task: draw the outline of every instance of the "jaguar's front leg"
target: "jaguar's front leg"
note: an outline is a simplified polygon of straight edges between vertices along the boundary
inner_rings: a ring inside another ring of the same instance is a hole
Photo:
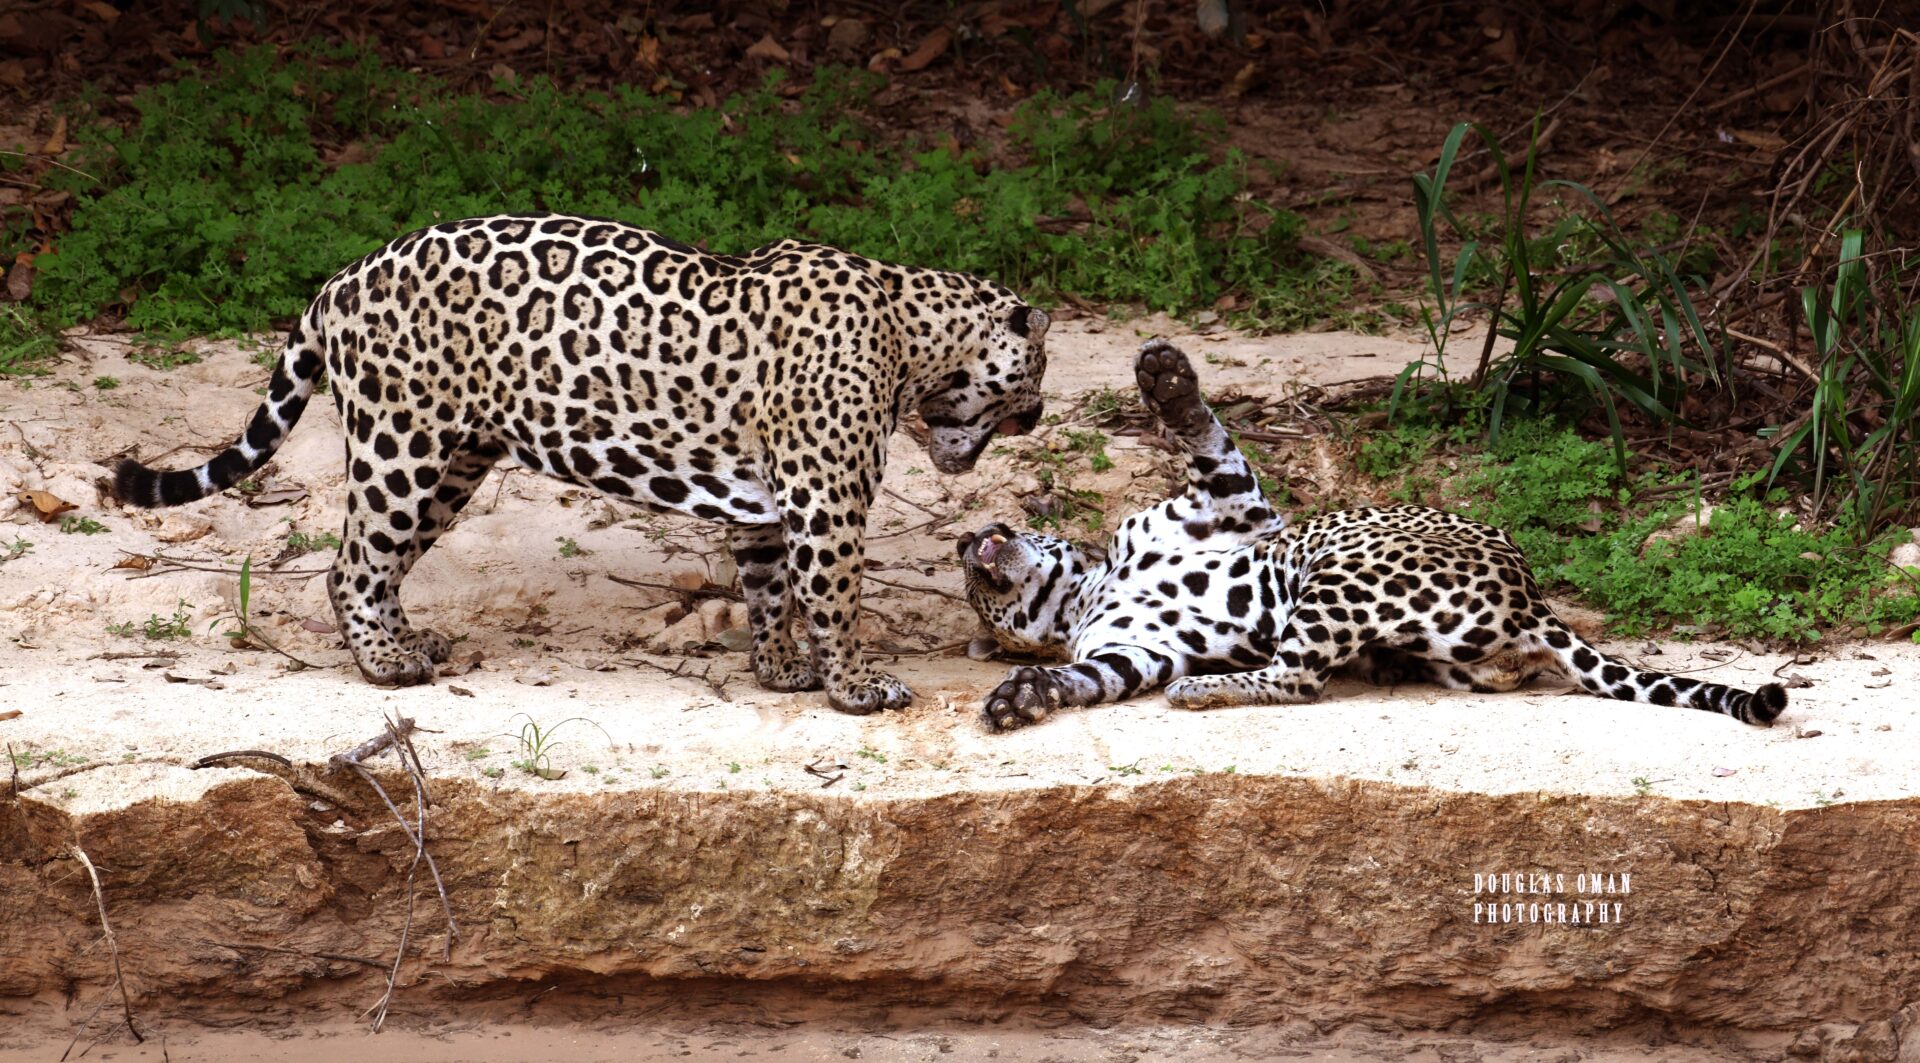
[[[1056,667],[1016,666],[999,686],[987,696],[982,708],[982,721],[990,731],[1006,731],[1040,722],[1055,710],[1067,706],[1080,707],[1123,700],[1159,686],[1177,677],[1177,659],[1167,653],[1138,647],[1110,647],[1074,664]]]
[[[788,491],[783,501],[787,565],[793,599],[805,622],[810,641],[812,670],[836,710],[859,715],[907,706],[913,693],[902,680],[870,666],[863,657],[858,635],[860,589],[864,571],[863,554],[866,505],[847,485],[833,484]]]
[[[729,530],[728,543],[738,570],[753,640],[750,659],[757,679],[767,689],[784,692],[820,689],[821,682],[792,635],[792,583],[789,577],[787,548],[781,524],[738,526]]]

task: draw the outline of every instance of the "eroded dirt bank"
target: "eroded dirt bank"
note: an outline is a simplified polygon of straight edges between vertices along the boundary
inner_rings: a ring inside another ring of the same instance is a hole
[[[1156,781],[887,798],[844,793],[639,790],[600,794],[522,793],[439,779],[429,834],[461,933],[443,960],[444,925],[423,875],[402,992],[409,1010],[558,986],[637,995],[722,982],[772,983],[828,1001],[935,1008],[964,1019],[1036,1013],[1099,1026],[1129,1021],[1383,1023],[1419,1029],[1513,1013],[1552,1015],[1557,1024],[1598,1028],[1656,1014],[1682,1023],[1783,1030],[1831,1019],[1881,1020],[1920,995],[1919,806],[1901,800],[1782,811],[1742,804],[1533,793],[1490,795],[1234,772]],[[414,850],[368,789],[336,775],[341,807],[252,771],[130,765],[89,774],[146,776],[161,795],[118,807],[63,809],[25,794],[0,820],[8,860],[0,868],[0,996],[37,999],[20,1016],[47,1024],[60,1018],[47,994],[100,984],[106,972],[93,896],[72,847],[110,871],[110,903],[129,986],[173,1016],[222,1015],[240,998],[265,1011],[376,997],[406,914],[404,878]],[[1474,895],[1474,874],[1565,874],[1566,881],[1513,882],[1502,896]],[[1580,925],[1525,922],[1541,901],[1579,906]],[[1476,923],[1475,901],[1520,904],[1505,924]],[[1598,874],[1602,891],[1581,893],[1574,876]]]

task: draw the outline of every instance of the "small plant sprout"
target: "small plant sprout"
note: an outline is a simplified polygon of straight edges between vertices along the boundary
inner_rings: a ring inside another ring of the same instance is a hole
[[[285,657],[301,670],[314,667],[281,648],[265,637],[252,622],[251,595],[251,554],[243,560],[238,576],[237,606],[234,612],[215,618],[208,631],[230,621],[233,627],[221,633],[234,649],[252,649],[254,642]]]
[[[150,640],[172,640],[190,637],[191,631],[189,624],[193,605],[183,598],[178,600],[176,608],[172,616],[164,619],[156,614],[150,614],[143,626],[144,637]]]
[[[555,537],[558,544],[558,556],[565,559],[571,559],[590,555],[592,552],[579,546],[576,540],[570,537]]]
[[[65,534],[81,534],[91,536],[107,530],[105,526],[93,518],[81,516],[65,515],[60,519],[59,530]]]
[[[563,778],[567,773],[565,769],[557,769],[552,766],[551,755],[558,745],[555,736],[560,729],[572,722],[583,722],[600,729],[603,735],[607,734],[598,724],[583,717],[571,717],[545,728],[529,714],[519,713],[512,718],[525,720],[518,733],[503,736],[516,739],[518,756],[511,762],[513,767],[526,773],[551,781]],[[614,745],[608,734],[609,748]]]

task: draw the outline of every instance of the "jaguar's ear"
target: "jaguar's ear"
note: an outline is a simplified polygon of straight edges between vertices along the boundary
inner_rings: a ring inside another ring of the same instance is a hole
[[[957,554],[964,559],[975,538],[974,533],[969,532],[961,535],[957,542]]]
[[[1079,548],[1081,553],[1091,561],[1097,564],[1106,562],[1109,557],[1107,548],[1103,546],[1090,544],[1082,544]]]
[[[1014,309],[1009,319],[1009,326],[1015,334],[1037,342],[1043,338],[1050,324],[1050,318],[1043,310],[1023,305]]]

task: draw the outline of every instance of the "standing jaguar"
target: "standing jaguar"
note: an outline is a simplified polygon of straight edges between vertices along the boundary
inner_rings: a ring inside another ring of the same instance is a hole
[[[461,510],[492,466],[503,458],[624,500],[727,525],[750,615],[753,671],[766,688],[787,691],[824,688],[836,709],[857,714],[907,705],[910,688],[864,662],[856,636],[866,517],[882,476],[887,440],[901,420],[917,412],[929,427],[932,464],[947,473],[969,470],[994,434],[1030,432],[1040,415],[1048,317],[996,283],[957,273],[885,264],[827,247],[785,240],[738,257],[712,254],[621,222],[548,214],[472,218],[409,233],[329,279],[292,329],[262,404],[237,442],[197,469],[161,473],[129,460],[117,468],[116,495],[139,506],[175,506],[226,489],[266,462],[301,415],[324,367],[344,429],[349,481],[342,544],[328,586],[346,643],[365,678],[379,685],[426,684],[451,650],[446,637],[410,625],[398,595],[406,574]],[[802,655],[790,626],[795,612],[804,620],[812,652]]]
[[[1771,683],[1754,692],[1635,668],[1595,650],[1551,613],[1517,547],[1504,532],[1460,516],[1418,505],[1328,513],[1290,525],[1265,502],[1250,466],[1206,405],[1186,355],[1165,341],[1150,341],[1136,357],[1136,376],[1143,401],[1188,456],[1186,492],[1123,521],[1104,554],[993,524],[959,541],[968,599],[1001,647],[1037,655],[1063,655],[1073,663],[1057,667],[1016,667],[985,701],[982,721],[996,732],[1038,722],[1057,708],[1122,700],[1165,684],[1169,703],[1181,708],[1313,702],[1336,669],[1381,683],[1423,680],[1480,692],[1510,691],[1543,673],[1560,673],[1595,695],[1659,705],[1683,705],[1766,726],[1786,707],[1784,688]]]

